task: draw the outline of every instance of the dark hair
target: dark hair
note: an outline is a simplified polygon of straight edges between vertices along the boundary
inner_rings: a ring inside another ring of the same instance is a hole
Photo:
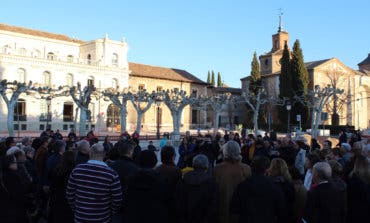
[[[139,164],[141,168],[150,168],[150,169],[155,167],[158,161],[155,153],[153,152],[155,151],[147,150],[142,150],[144,151],[140,152],[138,159],[139,159]]]
[[[161,162],[164,164],[173,164],[173,158],[175,155],[175,149],[171,146],[164,146],[161,151],[160,156],[161,154]]]
[[[7,171],[11,163],[15,162],[15,157],[12,155],[7,155],[0,158],[0,187],[1,187],[6,191],[8,191],[5,185],[4,178],[4,172]]]
[[[76,156],[74,152],[72,151],[65,151],[67,152],[63,153],[61,160],[55,170],[57,175],[61,176],[64,175],[68,174],[72,171],[76,164]]]
[[[317,163],[321,161],[320,160],[319,156],[318,156],[315,154],[309,154],[308,153],[307,158],[310,162],[312,167]]]
[[[116,143],[112,148],[117,150],[120,157],[122,157],[129,154],[130,151],[134,150],[135,146],[132,142],[124,142],[120,141]]]
[[[38,149],[41,145],[41,141],[39,137],[35,138],[32,142],[31,147],[35,149],[35,150]]]
[[[66,147],[66,143],[62,140],[56,140],[53,145],[53,151],[57,153],[61,151],[62,149]]]
[[[5,139],[5,143],[6,149],[9,149],[10,148],[10,144],[15,143],[14,137],[8,137]]]
[[[251,166],[254,173],[260,174],[264,174],[269,167],[270,165],[270,159],[265,156],[257,156],[253,158]]]

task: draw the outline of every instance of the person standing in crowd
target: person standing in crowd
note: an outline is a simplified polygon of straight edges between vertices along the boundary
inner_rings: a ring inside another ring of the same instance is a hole
[[[110,164],[111,168],[116,171],[119,176],[122,189],[123,199],[122,205],[121,208],[122,222],[125,222],[124,219],[127,214],[127,202],[126,198],[127,194],[128,179],[139,171],[139,168],[133,160],[132,157],[134,149],[134,144],[129,142],[125,142],[119,141],[114,145],[114,149],[116,149],[119,153],[119,159],[116,160]]]
[[[165,181],[166,185],[167,185],[168,191],[167,191],[170,196],[170,199],[168,205],[170,209],[170,216],[171,222],[175,220],[175,194],[176,186],[180,179],[181,179],[182,175],[181,169],[176,166],[175,163],[175,159],[176,155],[175,150],[172,146],[165,146],[161,151],[161,160],[162,164],[156,168],[156,170],[159,174],[161,178]]]
[[[54,154],[50,155],[47,159],[46,167],[45,171],[46,180],[45,184],[48,185],[49,185],[49,178],[51,173],[59,163],[65,150],[66,144],[63,140],[57,140],[54,144],[53,146]]]
[[[103,160],[105,156],[104,147],[100,144],[96,144],[91,147],[90,155],[90,159],[87,163],[81,164],[74,168],[69,178],[66,191],[67,200],[74,214],[74,222],[94,222],[99,223],[110,222],[113,214],[119,210],[122,200],[122,193],[121,186],[118,174],[104,163]]]
[[[304,179],[304,185],[307,191],[309,191],[311,187],[312,183],[312,179],[313,177],[312,173],[312,169],[315,164],[320,161],[319,157],[318,157],[315,152],[314,154],[309,154],[307,157],[305,165],[306,169],[306,173]]]
[[[68,203],[66,197],[66,189],[69,177],[70,174],[75,166],[75,153],[72,151],[66,151],[62,156],[61,161],[57,165],[55,169],[51,171],[50,178],[50,193],[49,206],[48,223],[72,223],[74,218],[73,219],[73,214],[71,208]]]
[[[137,138],[132,138],[132,141],[134,145],[134,149],[133,153],[132,158],[136,163],[137,161],[139,156],[142,150],[140,145],[139,143],[139,139]]]
[[[27,171],[30,175],[33,183],[37,183],[38,181],[37,173],[36,171],[36,167],[34,159],[35,153],[35,149],[34,149],[31,147],[26,147],[24,150],[26,158],[25,163],[25,167]]]
[[[160,147],[161,149],[168,144],[169,137],[168,133],[164,133],[163,136],[163,137],[160,141]]]
[[[153,141],[150,140],[148,145],[147,148],[149,150],[154,151],[158,151],[156,147],[153,145]]]
[[[179,147],[179,154],[180,156],[177,165],[180,169],[183,169],[185,167],[185,163],[187,159],[188,156],[191,156],[192,151],[189,149],[190,145],[189,146],[190,142],[188,142],[186,137],[184,137],[181,142],[181,143]]]
[[[122,216],[124,219],[123,223],[139,223],[158,222],[165,223],[176,222],[169,219],[169,204],[171,196],[168,190],[168,185],[163,180],[158,172],[154,170],[157,163],[157,159],[156,155],[153,151],[145,150],[139,155],[138,162],[141,168],[138,172],[128,179],[127,188],[127,197],[126,195],[127,208],[126,215]]]
[[[294,148],[296,152],[295,162],[295,166],[299,171],[302,176],[305,174],[305,169],[304,169],[306,161],[306,150],[304,149],[305,145],[303,139],[298,139],[294,145]]]
[[[35,156],[36,169],[40,180],[40,183],[43,184],[45,180],[46,166],[47,159],[48,153],[49,137],[41,137],[40,140],[40,144],[39,148],[37,148]]]
[[[77,142],[77,150],[78,150],[76,158],[76,165],[86,163],[89,159],[90,150],[90,146],[89,142],[85,140],[80,140],[82,141]]]
[[[72,128],[71,128],[69,133],[68,134],[67,138],[73,140],[71,141],[76,141],[77,140],[77,136],[74,129]]]
[[[231,214],[232,213],[239,216],[239,222],[242,223],[246,222],[251,223],[269,222],[276,223],[274,222],[281,223],[286,222],[286,209],[284,195],[280,188],[276,185],[272,179],[266,176],[267,170],[270,164],[269,158],[262,156],[256,156],[252,162],[252,169],[253,173],[251,177],[248,178],[238,185],[233,195],[230,205]]]
[[[218,218],[220,223],[232,223],[237,220],[229,213],[229,205],[234,191],[238,184],[247,178],[251,176],[251,170],[249,166],[245,164],[241,163],[240,147],[238,143],[231,140],[224,145],[223,148],[224,161],[220,164],[216,165],[213,173],[219,189],[219,204],[218,211],[219,209],[219,214]]]
[[[326,162],[317,162],[313,167],[312,176],[313,174],[313,182],[317,185],[309,191],[308,190],[306,205],[304,213],[304,220],[309,223],[342,223],[346,222],[346,202],[342,196],[337,196],[340,192],[330,181],[332,175],[332,171],[330,165]]]
[[[113,145],[110,141],[110,137],[107,135],[104,139],[103,145],[104,147],[105,152],[108,153],[113,147]]]
[[[194,170],[185,174],[183,179],[178,184],[176,192],[176,204],[177,222],[184,223],[212,223],[217,222],[217,210],[218,206],[217,199],[218,194],[216,182],[212,176],[207,173],[209,162],[207,156],[201,154],[193,157],[193,164]]]
[[[267,171],[268,176],[270,176],[275,183],[280,189],[283,193],[284,195],[285,205],[287,209],[287,218],[288,216],[287,222],[294,223],[296,222],[293,214],[294,213],[293,208],[294,203],[295,199],[295,191],[294,186],[292,183],[292,178],[289,172],[288,167],[286,163],[283,159],[279,158],[274,158],[271,162],[269,169]]]
[[[370,160],[363,156],[358,156],[355,161],[353,170],[349,177],[347,184],[348,198],[348,209],[347,222],[362,222],[366,219],[370,219]]]
[[[59,140],[63,140],[63,135],[61,134],[59,129],[57,129],[55,134],[54,135],[54,139]]]
[[[302,217],[306,201],[307,195],[307,191],[303,184],[301,175],[300,174],[298,170],[293,166],[289,167],[289,171],[292,177],[292,182],[294,187],[295,193],[295,199],[293,205],[293,212],[292,219],[293,217],[295,223],[300,222],[301,222]]]
[[[24,184],[21,183],[21,179],[18,173],[18,169],[17,162],[14,156],[4,155],[6,156],[1,157],[0,164],[0,198],[0,221],[3,223],[28,223],[28,220],[26,210],[26,193],[27,189]]]
[[[341,133],[339,137],[339,145],[341,145],[343,143],[348,143],[348,141],[347,134],[345,130],[341,130]]]

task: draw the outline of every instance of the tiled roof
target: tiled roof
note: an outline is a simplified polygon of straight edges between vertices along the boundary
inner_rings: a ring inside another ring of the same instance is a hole
[[[188,72],[187,71],[173,68],[158,67],[156,66],[147,65],[129,62],[129,70],[131,71],[130,75],[133,76],[144,77],[170,80],[187,82],[206,85],[208,84],[204,82]]]
[[[331,59],[327,59],[315,61],[306,62],[305,65],[307,69],[312,69],[332,59],[330,58]]]
[[[367,64],[370,64],[370,54],[369,52],[368,57],[358,64],[359,66]]]
[[[70,42],[77,43],[84,43],[84,41],[76,39],[71,38],[65,35],[60,34],[56,34],[32,29],[14,26],[3,24],[0,23],[0,30],[18,33],[35,36],[46,38],[53,39]]]

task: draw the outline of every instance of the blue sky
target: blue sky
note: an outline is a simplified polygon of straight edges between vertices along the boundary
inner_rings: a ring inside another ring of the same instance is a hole
[[[234,87],[240,87],[240,78],[249,75],[252,56],[254,51],[259,55],[272,49],[271,36],[278,30],[278,9],[283,8],[283,28],[289,32],[292,46],[294,39],[300,39],[306,61],[318,60],[334,57],[338,58],[347,65],[357,69],[357,64],[370,53],[370,1],[366,0],[274,0],[254,1],[246,0],[242,1],[230,0],[219,1],[195,0],[172,0],[98,1],[72,1],[68,0],[60,1],[2,1],[0,8],[0,23],[32,28],[52,32],[65,34],[83,40],[90,40],[102,37],[108,32],[110,38],[118,40],[125,37],[129,45],[128,61],[147,64],[184,69],[206,81],[207,70],[220,72],[225,83]]]

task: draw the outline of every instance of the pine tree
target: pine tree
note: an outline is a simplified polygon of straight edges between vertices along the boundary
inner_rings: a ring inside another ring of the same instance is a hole
[[[217,83],[217,87],[222,87],[222,83],[221,76],[220,72],[218,72]]]
[[[210,76],[210,71],[208,71],[207,78],[207,83],[210,84],[211,83]]]
[[[211,81],[211,85],[214,86],[215,86],[215,75],[213,70],[212,69]]]
[[[301,49],[299,40],[296,40],[294,44],[293,49],[291,63],[290,68],[290,72],[292,76],[292,87],[294,94],[298,95],[299,96],[303,95],[308,92],[309,79],[308,72],[305,66],[303,56],[302,49]],[[309,113],[308,109],[304,104],[300,103],[295,103],[292,108],[293,113],[293,117],[296,117],[297,114],[301,115],[303,123],[304,126],[308,126],[309,122],[306,120],[309,120]]]
[[[292,99],[293,94],[292,85],[292,76],[290,70],[290,54],[287,43],[284,46],[283,55],[281,59],[281,71],[279,77],[279,96],[281,99],[285,98]],[[279,119],[282,124],[287,122],[287,114],[286,107],[284,106],[280,106],[279,109]]]
[[[249,91],[253,92],[255,94],[257,93],[258,89],[261,85],[262,83],[261,81],[260,66],[258,61],[256,52],[254,52],[253,58],[251,64],[251,76],[249,86]]]

